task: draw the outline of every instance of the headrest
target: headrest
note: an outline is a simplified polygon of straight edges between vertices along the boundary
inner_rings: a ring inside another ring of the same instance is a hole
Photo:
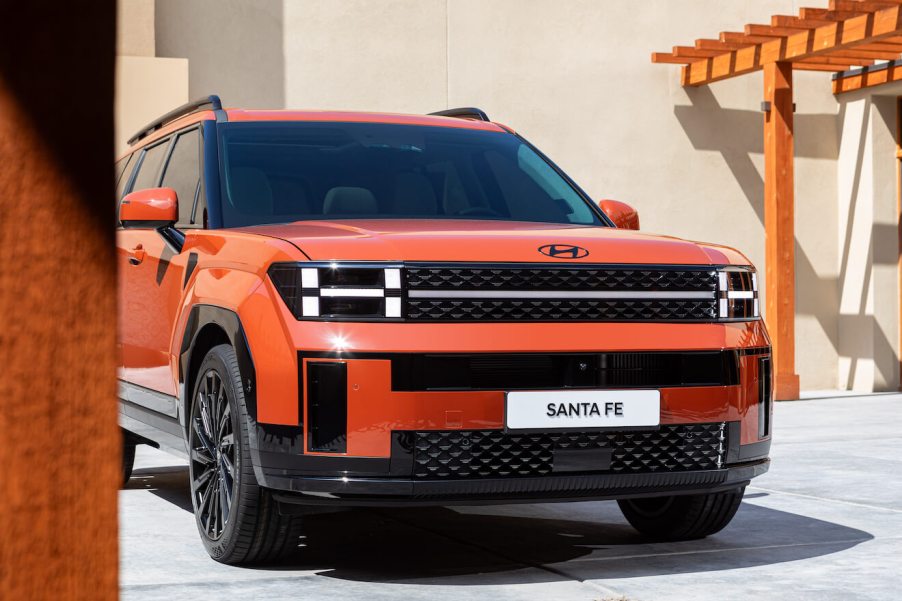
[[[325,196],[323,207],[323,214],[373,215],[378,213],[378,206],[375,198],[371,191],[365,188],[340,186],[330,189]]]

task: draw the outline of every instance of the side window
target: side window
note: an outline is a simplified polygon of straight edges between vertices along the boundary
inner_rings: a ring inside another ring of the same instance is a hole
[[[145,150],[141,161],[138,168],[139,170],[133,186],[131,190],[138,190],[156,187],[161,166],[166,155],[169,140]]]
[[[199,129],[194,129],[181,134],[177,138],[164,172],[161,186],[174,189],[177,193],[179,205],[179,227],[190,227],[192,222],[193,208],[199,185]]]
[[[125,188],[129,180],[134,163],[135,153],[134,153],[116,163],[116,171],[115,171],[117,179],[116,188],[116,202],[118,203],[124,194]]]

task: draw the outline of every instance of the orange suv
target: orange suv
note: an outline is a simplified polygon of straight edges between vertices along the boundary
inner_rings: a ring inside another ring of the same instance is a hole
[[[119,392],[126,481],[131,472],[136,444],[150,444],[188,458],[191,496],[200,536],[213,559],[230,564],[269,561],[296,547],[304,506],[441,505],[617,499],[629,523],[650,537],[673,540],[703,537],[722,529],[734,516],[748,481],[769,468],[771,393],[770,345],[759,311],[756,273],[746,257],[730,248],[638,233],[638,215],[625,204],[607,200],[596,204],[541,152],[507,126],[491,122],[479,109],[456,109],[428,115],[224,109],[212,95],[171,112],[141,130],[117,165],[119,293]]]

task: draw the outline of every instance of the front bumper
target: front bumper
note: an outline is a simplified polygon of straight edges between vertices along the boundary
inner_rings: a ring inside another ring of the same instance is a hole
[[[770,461],[765,458],[716,470],[668,473],[628,474],[596,474],[547,476],[534,478],[498,479],[467,481],[418,481],[402,479],[316,477],[272,478],[271,483],[286,487],[274,493],[279,503],[295,505],[373,506],[410,505],[473,505],[600,500],[707,493],[711,493],[743,486],[768,470]]]
[[[707,424],[664,425],[655,429],[621,432],[510,435],[499,431],[465,432],[456,431],[398,432],[394,436],[390,458],[294,456],[271,452],[258,454],[258,480],[273,491],[281,502],[291,504],[365,505],[420,504],[426,505],[473,504],[602,499],[712,492],[741,486],[768,469],[769,440],[742,446],[739,421]]]

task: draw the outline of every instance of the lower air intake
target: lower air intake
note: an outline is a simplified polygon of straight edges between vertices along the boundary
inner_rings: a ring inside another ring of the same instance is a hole
[[[597,469],[588,469],[584,473],[651,473],[714,470],[722,467],[727,446],[723,422],[702,424],[665,425],[654,431],[540,433],[518,434],[495,430],[449,431],[432,431],[414,432],[414,478],[430,480],[533,477],[555,473],[555,451],[566,451],[569,458],[574,457],[574,451],[596,452],[600,449],[610,449],[610,461]]]

